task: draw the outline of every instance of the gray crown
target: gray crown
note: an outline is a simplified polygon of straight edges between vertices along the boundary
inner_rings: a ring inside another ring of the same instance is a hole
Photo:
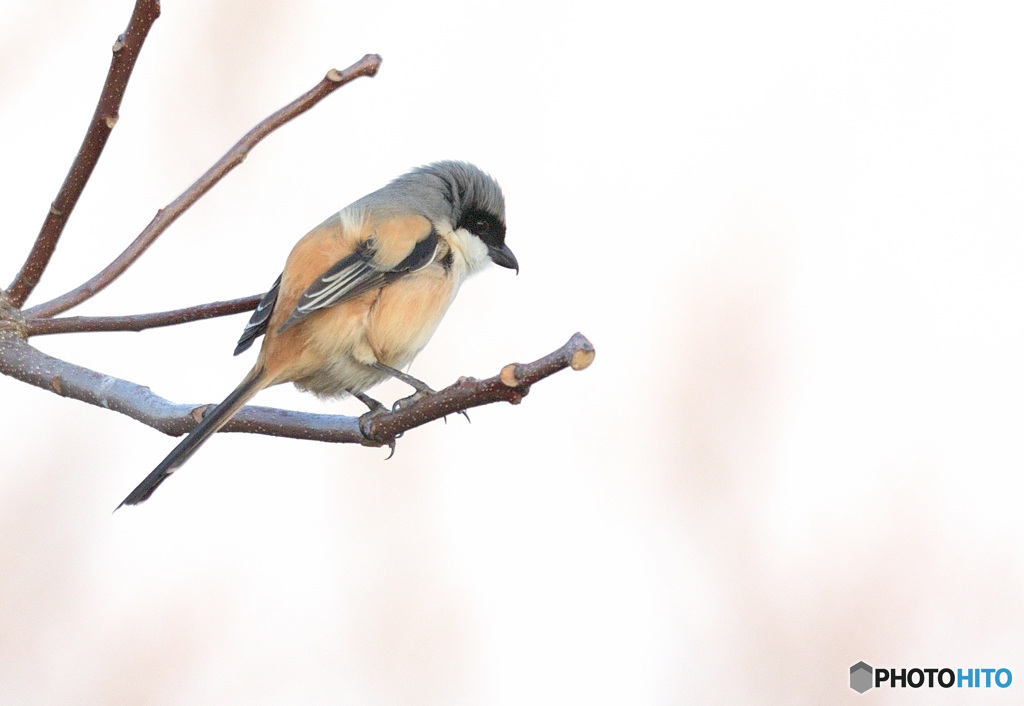
[[[418,213],[434,221],[448,220],[454,228],[465,212],[473,209],[485,211],[505,223],[505,206],[502,191],[494,179],[470,163],[454,161],[443,161],[419,167],[393,180],[390,184],[354,202],[349,208],[367,209],[382,215],[394,215],[410,213]]]

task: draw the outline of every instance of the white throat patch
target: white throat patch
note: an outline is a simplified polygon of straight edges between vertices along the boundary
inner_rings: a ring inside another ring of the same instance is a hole
[[[450,232],[448,237],[455,259],[461,262],[467,276],[476,273],[490,262],[487,246],[480,238],[472,234],[463,227]]]

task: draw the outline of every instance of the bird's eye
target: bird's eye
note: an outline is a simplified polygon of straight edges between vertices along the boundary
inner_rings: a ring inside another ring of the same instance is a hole
[[[470,209],[463,213],[459,220],[460,226],[489,244],[499,243],[504,240],[505,229],[503,224],[496,216],[481,209]]]

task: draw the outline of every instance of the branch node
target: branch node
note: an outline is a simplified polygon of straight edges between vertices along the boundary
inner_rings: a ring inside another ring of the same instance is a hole
[[[326,80],[336,83],[342,81],[344,77],[342,72],[335,68],[331,68],[327,73],[325,77]]]
[[[11,332],[23,340],[28,340],[28,326],[26,317],[21,310],[14,306],[8,297],[6,291],[0,288],[0,333],[7,332]]]
[[[113,129],[118,121],[119,116],[115,114],[116,115],[109,115],[104,117],[104,122],[108,129]]]
[[[112,47],[112,52],[116,54],[124,48],[125,44],[125,36],[122,32],[116,39]]]
[[[63,396],[62,381],[60,376],[58,374],[51,382],[51,388],[59,395]]]

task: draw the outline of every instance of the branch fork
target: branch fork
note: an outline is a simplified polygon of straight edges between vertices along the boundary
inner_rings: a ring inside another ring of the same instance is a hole
[[[305,112],[339,88],[360,77],[375,77],[382,59],[370,53],[344,70],[331,69],[318,84],[256,125],[174,201],[157,211],[151,222],[117,258],[86,282],[49,301],[24,309],[24,305],[45,272],[67,222],[100,157],[109,135],[118,122],[121,100],[147,35],[160,14],[159,0],[137,0],[126,30],[113,43],[111,64],[85,138],[54,201],[50,204],[41,228],[20,271],[6,290],[0,289],[0,373],[54,393],[118,412],[170,435],[187,434],[200,420],[210,405],[175,404],[153,393],[149,388],[50,356],[29,343],[29,337],[67,333],[143,330],[250,311],[256,307],[263,294],[161,312],[115,316],[58,316],[92,297],[123,275],[171,224],[241,162],[259,142],[280,127]],[[358,418],[346,416],[304,413],[256,406],[243,407],[222,430],[332,442],[391,447],[405,431],[459,411],[503,400],[517,405],[535,383],[567,367],[582,371],[594,360],[594,346],[578,332],[564,346],[531,363],[505,365],[497,375],[483,380],[464,377],[445,389],[424,395],[399,408]]]

